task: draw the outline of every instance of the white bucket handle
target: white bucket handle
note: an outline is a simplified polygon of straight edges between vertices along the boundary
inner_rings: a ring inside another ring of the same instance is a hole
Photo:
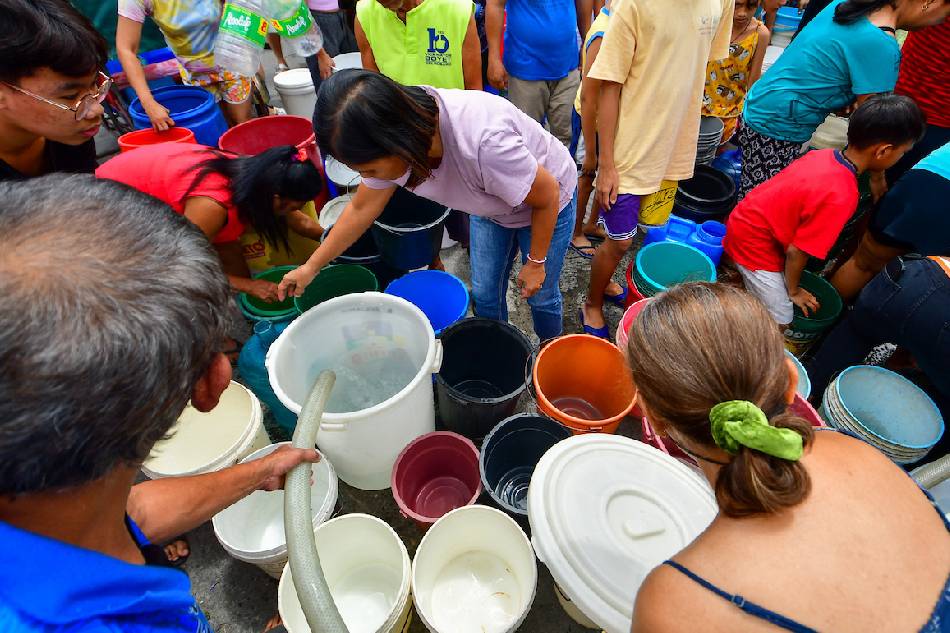
[[[326,432],[338,432],[345,431],[347,427],[347,423],[341,423],[321,422],[319,429]]]
[[[430,374],[438,374],[442,365],[444,350],[441,339],[435,339],[434,343],[435,343],[434,355],[432,363],[430,366]]]

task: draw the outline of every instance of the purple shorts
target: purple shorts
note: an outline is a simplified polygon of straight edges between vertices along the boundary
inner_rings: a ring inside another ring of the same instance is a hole
[[[610,239],[620,241],[630,239],[636,235],[639,226],[646,230],[652,227],[663,226],[668,222],[673,206],[677,186],[677,182],[663,181],[659,191],[646,195],[630,194],[619,194],[617,200],[609,210],[600,209],[599,223],[604,229]]]

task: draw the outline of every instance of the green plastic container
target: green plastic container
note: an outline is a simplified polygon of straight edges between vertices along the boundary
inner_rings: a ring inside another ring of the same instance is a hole
[[[292,297],[275,303],[269,303],[245,293],[240,293],[238,302],[243,314],[250,319],[254,321],[266,320],[279,322],[294,319],[298,314]],[[279,266],[254,275],[253,279],[262,279],[275,283],[279,283],[287,272],[294,270],[297,266]]]
[[[803,271],[800,281],[800,286],[815,296],[820,305],[819,309],[809,317],[804,316],[799,307],[795,306],[794,317],[792,322],[785,332],[785,340],[786,348],[796,356],[801,357],[827,329],[834,325],[843,310],[843,302],[839,295],[832,285],[824,279],[807,271]]]
[[[378,291],[378,283],[376,278],[370,270],[359,265],[344,264],[329,266],[323,269],[306,288],[303,295],[294,299],[297,312],[302,314],[309,309],[330,299],[348,294],[374,291]]]

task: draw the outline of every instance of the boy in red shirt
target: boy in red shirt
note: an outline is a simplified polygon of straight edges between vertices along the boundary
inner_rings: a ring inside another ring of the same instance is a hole
[[[799,286],[800,276],[810,255],[823,260],[856,209],[859,198],[857,176],[866,171],[881,171],[894,165],[923,135],[924,117],[912,99],[903,96],[884,95],[868,99],[851,114],[848,132],[848,146],[844,151],[830,150],[811,151],[748,194],[729,216],[724,244],[726,254],[735,262],[747,289],[764,303],[779,325],[791,324],[796,304],[806,315],[820,307],[815,297]]]

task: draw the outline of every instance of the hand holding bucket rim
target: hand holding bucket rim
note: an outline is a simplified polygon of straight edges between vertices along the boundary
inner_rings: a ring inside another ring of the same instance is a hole
[[[316,275],[320,272],[319,269],[312,271],[308,261],[296,269],[287,273],[281,280],[277,291],[279,300],[283,301],[289,296],[300,297]]]

